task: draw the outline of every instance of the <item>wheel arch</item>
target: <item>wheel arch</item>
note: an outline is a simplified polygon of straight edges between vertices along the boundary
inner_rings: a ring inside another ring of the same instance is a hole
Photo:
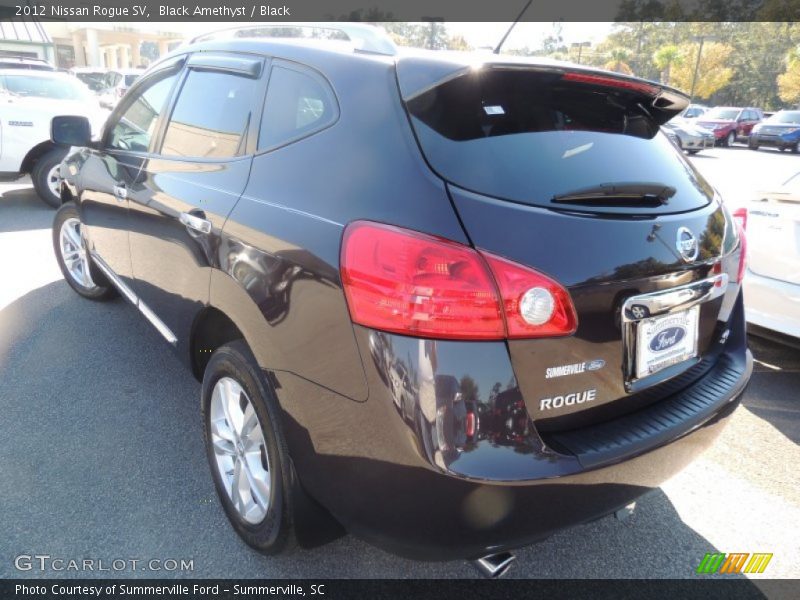
[[[23,159],[20,168],[20,172],[23,173],[30,174],[37,161],[43,156],[49,152],[57,148],[57,147],[51,140],[46,140],[41,142],[30,149]]]
[[[271,339],[269,327],[257,305],[244,289],[228,275],[214,268],[211,275],[209,302],[195,317],[191,330],[188,347],[190,364],[193,373],[198,380],[202,380],[204,370],[213,351],[222,345],[236,339],[241,339],[246,343],[262,370],[286,368],[282,355]]]

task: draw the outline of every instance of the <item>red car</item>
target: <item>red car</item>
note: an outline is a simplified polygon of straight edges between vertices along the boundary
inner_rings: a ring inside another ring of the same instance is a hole
[[[721,146],[730,147],[737,139],[748,138],[754,125],[763,120],[763,112],[757,108],[748,107],[744,108],[732,107],[714,107],[697,119],[697,124],[713,132],[716,140],[716,144]]]

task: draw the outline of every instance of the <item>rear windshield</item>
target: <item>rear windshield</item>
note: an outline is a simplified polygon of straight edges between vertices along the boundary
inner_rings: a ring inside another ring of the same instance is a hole
[[[132,86],[135,81],[139,78],[139,74],[129,74],[124,76],[126,88]]]
[[[420,145],[432,168],[446,180],[471,191],[525,204],[562,208],[565,195],[612,185],[632,189],[671,188],[667,203],[655,205],[628,197],[623,201],[605,203],[611,212],[620,212],[620,204],[632,213],[679,212],[706,206],[714,192],[645,112],[652,99],[640,91],[605,88],[564,81],[559,73],[520,70],[490,69],[470,73],[448,81],[410,100],[407,104]],[[593,206],[601,207],[604,203],[593,200]]]

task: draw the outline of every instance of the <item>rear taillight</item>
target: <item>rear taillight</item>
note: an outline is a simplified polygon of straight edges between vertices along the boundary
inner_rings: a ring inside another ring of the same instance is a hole
[[[737,227],[740,239],[740,254],[737,281],[741,282],[744,276],[746,267],[747,242],[746,237],[747,215],[748,217],[747,208],[740,208],[733,213],[733,217],[737,224]]]
[[[342,282],[353,322],[372,328],[403,334],[444,339],[471,339],[478,340],[568,335],[576,331],[577,319],[569,295],[558,283],[533,270],[485,252],[479,252],[465,245],[392,226],[362,221],[349,224],[344,233],[341,257]]]

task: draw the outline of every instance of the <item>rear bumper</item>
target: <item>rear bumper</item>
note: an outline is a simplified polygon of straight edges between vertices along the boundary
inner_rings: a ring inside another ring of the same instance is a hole
[[[752,372],[752,358],[746,348],[741,295],[730,321],[730,332],[717,360],[691,378],[675,377],[671,395],[623,417],[570,432],[538,434],[519,392],[504,343],[432,342],[355,328],[370,391],[367,401],[357,403],[290,374],[277,374],[289,448],[303,488],[351,532],[380,547],[400,555],[431,560],[474,558],[490,553],[528,545],[566,527],[602,517],[662,484],[711,444],[737,405]],[[404,372],[413,380],[405,386],[394,382]]]
[[[800,338],[800,285],[785,282],[755,274],[748,268],[744,283],[745,307],[747,322],[777,332],[794,337]]]

